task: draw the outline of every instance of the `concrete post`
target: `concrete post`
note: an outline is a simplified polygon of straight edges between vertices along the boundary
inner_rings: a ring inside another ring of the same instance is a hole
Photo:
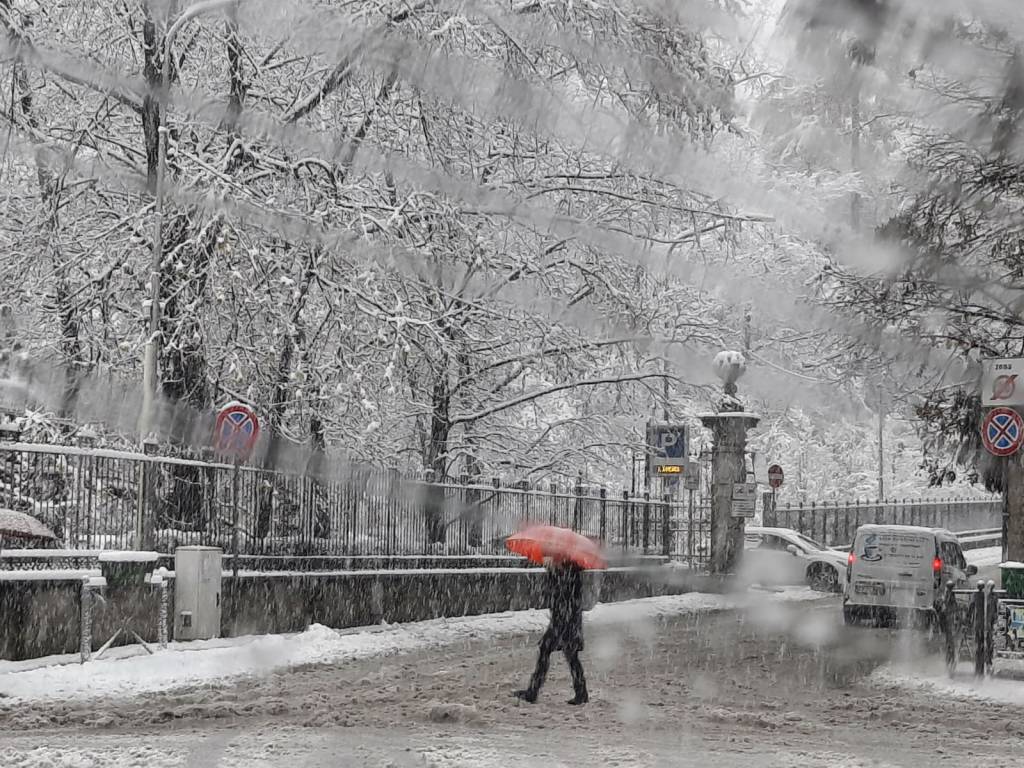
[[[745,519],[732,516],[733,484],[745,482],[747,477],[745,458],[747,432],[759,423],[760,417],[744,411],[737,397],[736,382],[745,370],[745,360],[739,352],[724,352],[715,357],[714,370],[723,381],[725,395],[719,406],[717,413],[700,415],[703,425],[711,430],[713,436],[712,457],[711,542],[710,571],[714,574],[735,573],[742,555]]]
[[[90,586],[88,579],[82,582],[81,591],[80,620],[80,660],[83,664],[91,659],[92,633],[92,621],[93,591]]]

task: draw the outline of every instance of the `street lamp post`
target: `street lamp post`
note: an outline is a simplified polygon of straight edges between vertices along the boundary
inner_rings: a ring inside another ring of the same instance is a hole
[[[140,427],[141,438],[145,438],[153,428],[155,402],[158,385],[158,344],[161,315],[161,269],[164,244],[164,190],[166,171],[167,143],[167,115],[169,100],[171,48],[177,35],[187,22],[203,14],[213,12],[235,4],[240,0],[205,0],[187,7],[169,28],[163,38],[157,139],[158,157],[155,191],[155,218],[150,271],[150,306],[148,336],[145,346],[143,369],[144,391],[143,411]]]

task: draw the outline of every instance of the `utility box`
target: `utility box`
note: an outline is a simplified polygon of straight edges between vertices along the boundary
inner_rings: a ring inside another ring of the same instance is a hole
[[[178,641],[211,639],[219,637],[221,624],[222,550],[216,547],[184,546],[175,549],[175,568],[174,639]]]

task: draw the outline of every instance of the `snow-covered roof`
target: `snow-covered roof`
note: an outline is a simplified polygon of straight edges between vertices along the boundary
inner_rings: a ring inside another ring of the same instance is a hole
[[[878,531],[890,531],[906,533],[913,533],[935,535],[935,534],[951,536],[955,538],[956,534],[944,528],[889,524],[864,524],[859,527],[858,531],[863,530],[871,532]]]

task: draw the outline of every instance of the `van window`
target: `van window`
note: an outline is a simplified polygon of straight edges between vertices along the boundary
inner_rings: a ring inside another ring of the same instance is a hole
[[[967,564],[961,548],[956,542],[947,542],[941,542],[941,556],[944,562],[962,570],[966,570]]]
[[[933,538],[925,534],[888,530],[863,532],[858,538],[855,554],[859,560],[868,563],[876,562],[902,566],[916,566],[933,559],[935,555],[935,543]]]

